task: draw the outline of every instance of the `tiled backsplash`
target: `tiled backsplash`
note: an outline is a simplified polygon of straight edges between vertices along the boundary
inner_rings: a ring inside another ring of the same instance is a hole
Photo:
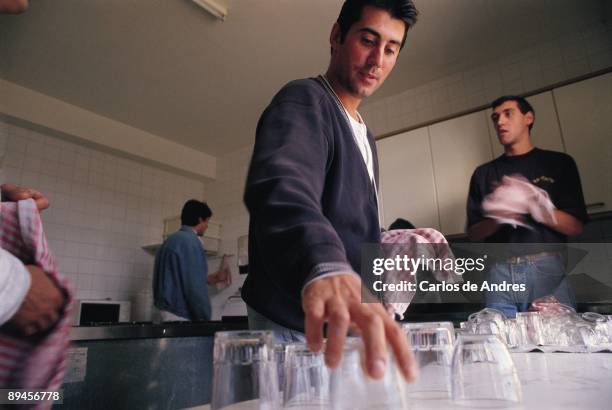
[[[160,242],[163,218],[179,214],[185,200],[191,198],[204,199],[204,183],[134,161],[0,121],[0,148],[6,138],[6,152],[3,169],[5,181],[38,188],[49,197],[52,206],[41,215],[49,242],[57,257],[61,271],[69,277],[78,298],[107,298],[133,300],[133,318],[138,319],[140,306],[150,300],[153,258],[141,249],[142,245]]]
[[[393,132],[419,124],[431,121],[484,105],[505,94],[522,94],[601,70],[612,67],[612,25],[602,23],[581,31],[573,30],[568,36],[537,44],[521,52],[473,69],[457,72],[452,75],[416,87],[371,103],[365,102],[361,112],[370,128],[377,135]]]
[[[217,158],[217,180],[205,185],[206,199],[213,212],[213,220],[222,223],[222,235],[221,252],[233,255],[230,259],[230,265],[234,278],[234,282],[229,288],[217,293],[211,291],[211,302],[213,309],[213,319],[219,319],[226,299],[236,292],[242,284],[246,275],[238,275],[237,261],[235,256],[237,252],[237,238],[248,233],[248,214],[242,200],[246,176],[253,146],[249,146],[224,156]],[[212,260],[209,267],[213,270],[218,266],[218,260]]]

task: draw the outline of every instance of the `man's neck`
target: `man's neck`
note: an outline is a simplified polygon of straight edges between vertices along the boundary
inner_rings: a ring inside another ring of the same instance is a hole
[[[529,136],[527,138],[523,138],[522,141],[515,143],[510,145],[504,146],[504,151],[506,156],[516,156],[525,154],[529,152],[534,149],[534,145],[533,145]]]
[[[329,69],[325,75],[330,85],[346,110],[352,118],[359,122],[361,122],[360,118],[357,112],[357,109],[360,104],[362,99],[354,96],[347,90],[342,86],[333,73],[332,74]]]

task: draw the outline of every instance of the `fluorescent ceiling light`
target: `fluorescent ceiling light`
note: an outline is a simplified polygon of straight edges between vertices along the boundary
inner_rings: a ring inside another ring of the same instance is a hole
[[[220,20],[224,21],[227,15],[227,8],[223,6],[218,4],[215,0],[191,0],[196,4],[201,7]]]

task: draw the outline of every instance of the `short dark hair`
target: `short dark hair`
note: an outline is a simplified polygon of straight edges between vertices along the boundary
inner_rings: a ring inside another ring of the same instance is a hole
[[[409,221],[402,218],[398,218],[389,226],[389,230],[404,229],[415,229],[415,226],[410,222]]]
[[[189,199],[184,205],[181,212],[181,224],[188,226],[195,226],[200,222],[199,219],[205,220],[212,216],[212,212],[210,208],[206,202],[199,201],[194,199]]]
[[[394,18],[402,20],[405,24],[405,30],[400,49],[404,47],[408,31],[417,21],[418,12],[412,0],[346,0],[343,5],[338,18],[337,22],[340,28],[340,42],[343,42],[350,28],[353,24],[361,19],[363,8],[367,6],[371,6],[385,10]]]
[[[494,100],[491,104],[490,108],[494,109],[499,106],[508,101],[512,101],[516,102],[521,113],[524,115],[530,112],[533,114],[534,120],[529,126],[529,131],[531,131],[535,121],[535,111],[530,103],[523,97],[512,95],[505,95]]]

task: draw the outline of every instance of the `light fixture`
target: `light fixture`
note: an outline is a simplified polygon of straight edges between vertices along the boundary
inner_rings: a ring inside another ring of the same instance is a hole
[[[224,21],[227,15],[227,7],[220,5],[214,0],[192,0],[194,3],[207,11],[215,17],[223,21]]]

